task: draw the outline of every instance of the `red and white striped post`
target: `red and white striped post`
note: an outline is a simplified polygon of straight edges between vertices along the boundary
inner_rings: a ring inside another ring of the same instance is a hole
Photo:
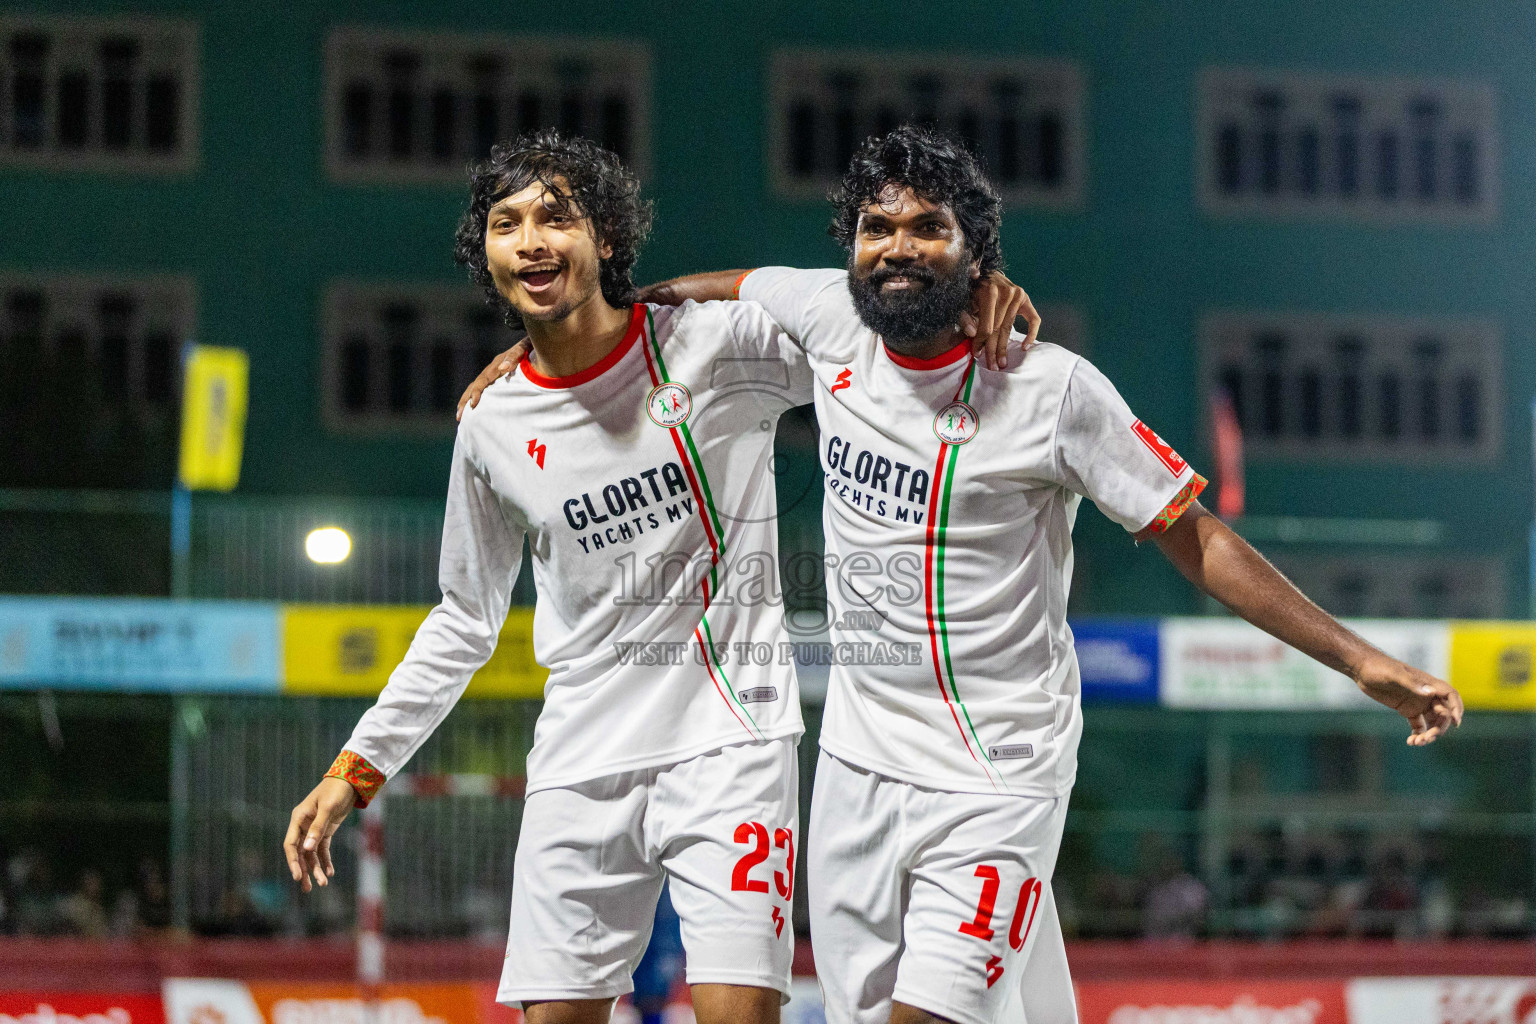
[[[357,968],[358,980],[367,1011],[367,1020],[376,1021],[379,996],[384,976],[384,947],[383,926],[385,883],[383,791],[380,791],[370,805],[361,812],[363,833],[358,873],[358,931]]]

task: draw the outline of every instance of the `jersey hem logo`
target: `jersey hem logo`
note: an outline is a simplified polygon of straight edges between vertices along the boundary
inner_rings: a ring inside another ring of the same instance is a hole
[[[691,413],[691,394],[685,385],[673,382],[666,382],[655,386],[647,397],[646,406],[647,414],[654,423],[665,428],[674,428],[684,423]]]
[[[1187,467],[1187,463],[1155,432],[1138,419],[1132,426],[1132,430],[1175,477],[1180,476]]]
[[[975,409],[965,402],[957,400],[949,404],[936,415],[933,424],[934,434],[942,441],[951,445],[961,445],[973,439],[979,431],[979,417]]]

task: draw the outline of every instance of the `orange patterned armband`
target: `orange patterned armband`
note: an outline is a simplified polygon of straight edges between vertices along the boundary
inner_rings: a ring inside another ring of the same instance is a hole
[[[1149,535],[1161,534],[1177,521],[1205,488],[1209,482],[1197,472],[1188,482],[1142,531]]]
[[[385,783],[387,777],[363,757],[349,750],[342,750],[324,777],[342,779],[352,787],[357,797],[356,807],[361,808],[366,807],[373,799]]]
[[[732,294],[732,299],[739,301],[741,289],[743,283],[749,274],[753,272],[750,268],[739,275],[734,284]]]

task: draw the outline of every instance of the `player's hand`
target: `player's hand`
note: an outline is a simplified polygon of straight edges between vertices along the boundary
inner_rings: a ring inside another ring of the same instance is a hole
[[[327,776],[293,810],[284,845],[284,851],[293,879],[305,893],[311,891],[311,877],[316,885],[325,886],[334,874],[331,852],[331,840],[350,810],[355,806],[356,794],[351,785],[342,779]]]
[[[509,375],[529,350],[529,343],[524,338],[493,359],[465,390],[459,400],[456,413],[456,420],[461,420],[465,407],[476,407],[483,391],[499,378]]]
[[[989,368],[1002,369],[1007,367],[1007,350],[1011,332],[1018,317],[1022,316],[1027,323],[1026,349],[1036,340],[1041,320],[1027,293],[998,271],[994,271],[976,281],[972,293],[972,309],[961,316],[960,326],[963,333],[973,339],[973,353],[981,357]]]
[[[1396,711],[1409,722],[1413,732],[1407,740],[1408,745],[1423,746],[1433,742],[1440,736],[1461,723],[1464,710],[1460,693],[1448,683],[1390,657],[1384,655],[1368,661],[1362,666],[1355,680],[1362,691],[1378,702]]]

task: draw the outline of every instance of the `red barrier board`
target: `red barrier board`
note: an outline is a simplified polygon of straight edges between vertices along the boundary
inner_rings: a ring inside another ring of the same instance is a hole
[[[1345,998],[1345,982],[1341,979],[1308,981],[1190,982],[1152,980],[1124,982],[1083,982],[1076,985],[1081,1024],[1349,1024]]]
[[[52,992],[0,992],[0,1024],[165,1024],[162,1002],[158,995],[132,994]]]

